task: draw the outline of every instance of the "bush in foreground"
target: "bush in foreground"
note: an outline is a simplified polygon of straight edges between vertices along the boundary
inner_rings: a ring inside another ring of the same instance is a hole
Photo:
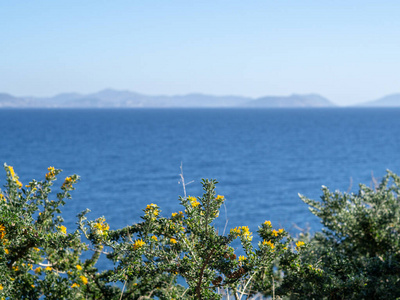
[[[220,235],[212,224],[219,214],[219,210],[225,198],[215,193],[215,180],[202,180],[204,194],[200,197],[189,196],[179,198],[183,210],[162,218],[160,208],[154,203],[144,208],[143,222],[112,231],[103,216],[93,221],[86,220],[87,210],[78,215],[78,228],[72,231],[64,226],[60,208],[65,204],[79,177],[75,175],[66,178],[55,198],[51,193],[51,188],[61,170],[50,167],[43,181],[33,180],[24,186],[11,166],[5,165],[7,180],[4,191],[0,191],[0,240],[0,294],[11,299],[37,299],[43,296],[47,299],[142,299],[146,298],[171,299],[220,299],[224,293],[237,298],[261,292],[266,295],[273,293],[273,287],[281,281],[280,270],[275,267],[281,257],[288,257],[293,265],[299,259],[298,250],[304,246],[300,243],[295,250],[290,247],[291,240],[284,229],[274,230],[269,220],[260,225],[258,232],[261,239],[256,248],[252,243],[253,237],[247,226],[232,228],[227,235]],[[112,261],[115,268],[100,272],[95,266],[101,255]],[[237,256],[231,243],[238,238],[245,255]],[[186,281],[186,286],[177,284],[178,275]]]
[[[5,189],[0,192],[0,296],[4,299],[139,299],[218,299],[232,297],[236,299],[249,299],[255,295],[300,299],[393,299],[400,297],[399,276],[399,257],[400,253],[399,230],[400,223],[399,190],[400,179],[393,173],[388,173],[376,190],[361,185],[359,194],[332,193],[325,187],[320,202],[301,197],[310,206],[313,213],[321,218],[326,230],[313,236],[303,235],[295,242],[284,229],[273,229],[271,222],[265,221],[258,229],[259,241],[255,247],[252,234],[247,226],[233,228],[226,234],[220,234],[213,225],[225,198],[215,192],[216,180],[202,180],[204,192],[200,197],[186,196],[179,198],[183,210],[166,217],[162,217],[160,208],[155,204],[148,204],[143,211],[142,222],[112,231],[103,216],[91,222],[86,218],[88,210],[78,215],[77,229],[72,230],[64,227],[61,210],[79,178],[76,174],[66,178],[57,194],[53,195],[51,189],[61,170],[50,167],[42,182],[33,180],[24,186],[11,166],[4,165],[7,174]],[[97,265],[100,256],[111,261],[114,268],[99,272]],[[239,239],[243,255],[237,255],[231,243]],[[178,284],[178,277],[186,281],[185,285]]]

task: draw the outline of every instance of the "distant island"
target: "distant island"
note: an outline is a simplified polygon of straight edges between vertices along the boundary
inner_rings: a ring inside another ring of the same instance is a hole
[[[391,94],[393,95],[388,95],[379,99],[367,102],[358,105],[356,106],[367,107],[400,107],[400,94]]]
[[[268,96],[259,98],[255,98],[235,96],[218,96],[202,94],[193,94],[170,96],[162,95],[154,96],[146,95],[128,91],[119,91],[110,89],[106,89],[99,92],[91,94],[65,93],[48,98],[26,97],[16,97],[9,94],[0,93],[0,108],[225,108],[229,107],[244,108],[292,108],[311,107],[335,107],[336,105],[324,97],[314,94],[305,95],[275,96]]]
[[[295,94],[287,96],[267,96],[258,98],[254,98],[237,96],[218,96],[196,93],[184,95],[167,96],[165,95],[146,95],[129,91],[121,91],[110,89],[106,89],[95,93],[89,94],[69,93],[65,93],[46,98],[34,97],[18,97],[4,93],[0,93],[0,108],[230,108],[314,108],[337,107],[337,105],[324,97],[317,94],[307,94],[305,95]],[[354,106],[357,107],[400,107],[400,94],[393,94],[374,101],[367,102]]]

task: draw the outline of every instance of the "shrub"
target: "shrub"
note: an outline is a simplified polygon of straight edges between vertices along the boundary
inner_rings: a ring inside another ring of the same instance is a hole
[[[66,178],[54,200],[51,191],[53,184],[61,170],[50,167],[43,181],[33,180],[24,186],[11,166],[4,165],[8,179],[4,191],[0,191],[0,296],[10,299],[37,299],[41,297],[48,299],[221,299],[223,292],[231,295],[238,299],[245,295],[250,296],[260,292],[270,296],[282,282],[282,273],[278,263],[281,259],[293,274],[303,272],[299,254],[305,246],[299,242],[294,249],[290,247],[291,239],[284,229],[274,230],[268,220],[259,227],[260,241],[255,249],[252,242],[253,237],[247,225],[231,229],[227,235],[220,234],[212,224],[218,216],[220,207],[226,198],[215,193],[216,180],[202,180],[204,194],[200,197],[187,196],[179,198],[183,210],[162,218],[160,208],[155,204],[150,204],[144,209],[143,222],[112,231],[103,216],[91,222],[86,217],[88,210],[78,214],[78,228],[72,231],[63,225],[61,210],[79,178],[76,174]],[[101,255],[113,262],[115,268],[99,272],[96,266]],[[244,255],[238,256],[231,244],[236,239],[240,240]],[[185,285],[177,284],[178,277],[184,279]]]
[[[300,275],[288,269],[283,285],[279,288],[281,293],[286,293],[292,299],[398,299],[400,295],[400,207],[399,203],[400,187],[400,177],[388,171],[387,175],[382,180],[380,184],[374,188],[360,185],[358,194],[350,194],[337,192],[331,192],[324,186],[320,203],[302,196],[302,200],[309,205],[312,213],[320,218],[324,228],[322,232],[318,232],[312,237],[304,235],[300,238],[309,241],[307,248],[302,251],[300,259],[304,267],[308,264],[315,266],[320,272],[320,276],[305,274]]]

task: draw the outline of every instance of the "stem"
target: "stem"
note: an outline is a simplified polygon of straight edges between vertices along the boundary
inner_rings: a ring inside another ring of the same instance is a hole
[[[215,251],[215,249],[213,249],[208,256],[203,264],[202,269],[201,267],[199,279],[196,289],[196,293],[199,300],[203,299],[202,298],[201,293],[201,286],[204,273],[205,268],[207,265],[212,256]]]

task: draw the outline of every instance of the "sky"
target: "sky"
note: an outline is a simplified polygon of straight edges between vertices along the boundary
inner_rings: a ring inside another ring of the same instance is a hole
[[[386,95],[400,92],[400,1],[316,0],[266,0],[260,1],[244,0],[153,0],[73,1],[54,0],[16,1],[0,0],[0,93],[8,93],[17,96],[51,96],[65,92],[93,93],[106,88],[131,91],[152,95],[171,95],[195,93],[257,97],[270,95],[319,94],[339,105],[344,106],[377,99]]]

